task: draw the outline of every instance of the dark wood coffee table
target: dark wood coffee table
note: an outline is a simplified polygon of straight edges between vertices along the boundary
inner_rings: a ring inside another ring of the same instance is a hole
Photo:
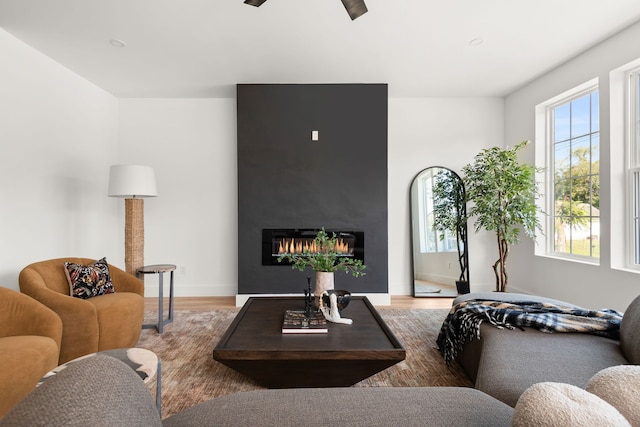
[[[213,358],[227,366],[253,379],[260,384],[269,388],[331,387],[350,386],[405,359],[405,350],[366,297],[353,297],[349,305],[342,311],[342,317],[354,319],[352,325],[330,323],[328,334],[281,334],[284,311],[288,309],[304,309],[304,299],[300,297],[250,297],[213,351]]]

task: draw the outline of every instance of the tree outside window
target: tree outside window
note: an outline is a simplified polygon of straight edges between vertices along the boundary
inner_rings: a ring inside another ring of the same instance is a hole
[[[557,253],[599,258],[600,216],[599,140],[600,136],[599,127],[598,90],[594,90],[556,106],[551,109],[552,124],[551,129],[553,145],[554,209],[553,215],[554,239],[553,251]]]
[[[458,250],[457,238],[455,234],[448,230],[439,230],[436,224],[435,212],[437,209],[433,202],[438,200],[434,195],[434,189],[438,184],[438,175],[437,168],[432,168],[417,181],[418,187],[418,223],[420,239],[420,253],[453,252]]]

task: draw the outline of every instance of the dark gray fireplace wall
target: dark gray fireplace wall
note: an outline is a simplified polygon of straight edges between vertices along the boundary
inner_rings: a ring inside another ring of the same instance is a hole
[[[366,275],[357,279],[341,272],[337,272],[335,287],[361,293],[388,293],[387,162],[387,121],[388,97],[386,84],[239,84],[237,88],[238,174],[238,294],[301,293],[306,287],[306,276],[314,277],[312,271],[299,272],[288,266],[261,266],[262,228],[319,228],[361,231],[365,233],[365,253]],[[312,141],[312,131],[318,131],[319,141]]]

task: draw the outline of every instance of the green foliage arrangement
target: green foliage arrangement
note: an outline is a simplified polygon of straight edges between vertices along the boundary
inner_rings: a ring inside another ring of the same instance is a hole
[[[476,217],[474,225],[476,232],[482,229],[495,232],[498,246],[498,260],[492,265],[496,278],[496,291],[506,292],[508,282],[507,261],[510,245],[519,242],[519,234],[521,227],[528,237],[535,238],[535,231],[540,229],[538,218],[539,209],[534,201],[539,194],[535,176],[537,169],[533,166],[519,163],[517,152],[528,145],[529,141],[524,141],[509,149],[495,147],[483,150],[475,156],[473,163],[466,165],[462,170],[464,175],[463,180],[467,194],[467,200],[473,204],[468,212],[468,217]]]
[[[323,227],[317,234],[314,240],[317,251],[313,252],[306,250],[301,253],[285,253],[278,256],[278,262],[285,260],[292,263],[292,268],[303,271],[309,266],[313,271],[328,272],[343,271],[346,273],[350,273],[355,277],[359,277],[365,275],[364,270],[366,267],[361,260],[345,256],[336,249],[339,240],[334,232],[330,237]]]

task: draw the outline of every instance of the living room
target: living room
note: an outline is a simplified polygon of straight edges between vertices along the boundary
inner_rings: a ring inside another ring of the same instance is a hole
[[[571,259],[544,253],[545,244],[523,237],[509,254],[509,291],[594,308],[624,311],[638,295],[638,272],[625,262],[624,193],[624,96],[620,95],[623,71],[640,65],[640,13],[634,0],[623,0],[608,4],[595,0],[567,0],[559,4],[516,4],[507,0],[483,4],[470,0],[444,5],[416,1],[400,2],[365,1],[370,11],[352,21],[339,1],[269,0],[257,8],[238,0],[223,2],[196,0],[178,4],[165,1],[111,2],[0,0],[0,151],[4,160],[0,183],[5,200],[1,213],[0,286],[19,291],[18,276],[24,267],[37,261],[66,257],[106,258],[112,265],[125,268],[124,200],[106,195],[111,164],[142,164],[154,167],[159,197],[145,199],[144,264],[175,264],[175,297],[221,297],[241,303],[239,168],[240,127],[237,90],[244,85],[383,85],[386,92],[386,208],[387,236],[384,292],[364,292],[385,316],[378,329],[395,331],[408,357],[366,386],[297,394],[239,394],[257,386],[229,369],[219,376],[210,348],[220,340],[240,309],[209,310],[205,313],[184,313],[162,333],[144,330],[139,347],[152,349],[163,364],[153,386],[141,386],[151,416],[158,417],[149,395],[158,394],[161,370],[165,379],[165,411],[179,414],[176,393],[189,402],[208,401],[225,386],[232,403],[224,416],[271,415],[276,422],[286,409],[280,396],[313,401],[290,409],[289,420],[317,410],[314,396],[330,404],[357,401],[360,405],[340,405],[346,416],[370,417],[372,425],[401,423],[421,425],[426,418],[451,421],[452,401],[466,401],[466,415],[477,421],[499,412],[509,421],[514,401],[489,399],[475,379],[503,374],[508,381],[517,379],[501,361],[473,377],[474,368],[447,366],[435,343],[445,310],[401,310],[387,305],[392,297],[413,301],[409,189],[415,174],[430,166],[443,166],[460,173],[479,151],[492,147],[511,147],[524,139],[533,142],[522,151],[522,162],[537,165],[540,138],[537,107],[566,92],[597,78],[599,91],[600,158],[599,259]],[[486,292],[494,290],[495,235],[486,231],[475,232],[470,222],[468,241],[471,292]],[[598,358],[601,346],[620,356],[607,337],[575,337],[579,355],[568,354],[566,364],[555,366],[559,375],[583,367],[583,358],[611,364],[638,363],[636,332],[626,359]],[[82,378],[95,381],[96,392],[120,382],[140,391],[140,380],[95,357],[99,377],[90,370]],[[513,346],[555,354],[564,352],[557,340],[543,346],[516,331],[514,342],[499,333],[493,331],[495,354]],[[308,129],[309,140],[300,144],[322,143],[327,134],[322,127]],[[190,368],[165,355],[176,348],[190,354]],[[156,277],[146,277],[144,297],[158,297]],[[217,390],[206,396],[187,396],[196,384]],[[154,302],[145,304],[144,323],[157,320]],[[525,358],[514,358],[509,366],[520,375]],[[216,408],[205,412],[209,422],[223,414]],[[437,361],[426,370],[422,353]],[[127,402],[136,414],[140,407],[134,398]],[[183,341],[173,341],[172,328],[182,334]],[[205,331],[186,335],[195,323]],[[357,295],[351,312],[365,303]],[[639,321],[637,302],[630,321]],[[301,295],[306,275],[299,275]],[[483,386],[500,389],[500,381]],[[378,316],[372,305],[368,317]]]
[[[73,49],[61,53],[55,46],[57,35],[47,35],[51,45],[30,46],[28,29],[47,19],[45,8],[29,23],[13,2],[0,2],[0,41],[3,54],[1,107],[3,159],[1,184],[6,200],[3,208],[2,234],[7,244],[3,250],[0,284],[18,290],[17,276],[23,266],[37,260],[76,255],[99,258],[105,255],[110,262],[120,266],[124,257],[123,205],[119,199],[106,197],[109,165],[127,162],[152,165],[156,172],[160,197],[148,199],[145,206],[145,263],[171,263],[176,265],[176,296],[234,296],[237,292],[236,83],[288,82],[324,83],[327,81],[389,83],[388,122],[388,294],[411,295],[408,188],[414,175],[426,166],[444,165],[458,172],[483,147],[508,146],[525,139],[535,141],[534,106],[593,77],[600,77],[603,161],[610,149],[608,107],[609,72],[640,57],[638,17],[621,6],[591,46],[574,44],[576,50],[564,59],[552,58],[538,74],[524,81],[512,82],[510,91],[499,94],[491,88],[472,92],[465,86],[451,93],[433,89],[414,93],[404,88],[396,91],[390,77],[367,67],[369,53],[362,55],[363,71],[328,74],[326,79],[318,79],[312,71],[305,77],[305,69],[274,74],[279,70],[273,64],[262,75],[259,70],[246,71],[230,77],[234,81],[223,87],[209,87],[211,96],[204,96],[186,82],[179,96],[167,91],[154,93],[122,83],[115,95],[65,64],[65,55],[73,55]],[[611,254],[616,252],[606,231],[611,227],[608,188],[617,184],[610,177],[613,166],[604,160],[602,164],[602,228],[601,255],[598,266],[535,255],[535,243],[525,238],[510,254],[510,290],[557,298],[592,307],[602,306],[623,310],[637,292],[637,273],[612,267]],[[471,287],[475,292],[493,289],[493,236],[485,232],[469,233]],[[262,8],[233,8],[234,16],[248,13],[247,23],[236,23],[244,27],[260,25],[260,19],[285,19],[293,25],[297,18],[285,11],[284,18],[276,18],[266,3]],[[117,55],[128,55],[131,45],[119,50],[107,43],[118,27],[104,29],[104,46],[96,47],[96,54],[115,61]],[[515,72],[534,45],[512,52],[514,62],[499,65]],[[346,36],[358,37],[359,26],[368,16],[338,24]],[[532,147],[525,152],[527,162],[533,163],[534,151]],[[383,5],[369,5],[378,24],[382,18],[374,9]],[[146,293],[152,297],[158,290],[148,283]],[[162,69],[157,66],[153,78],[162,79]],[[55,13],[72,14],[62,8]],[[261,18],[257,12],[268,13],[267,18]]]

